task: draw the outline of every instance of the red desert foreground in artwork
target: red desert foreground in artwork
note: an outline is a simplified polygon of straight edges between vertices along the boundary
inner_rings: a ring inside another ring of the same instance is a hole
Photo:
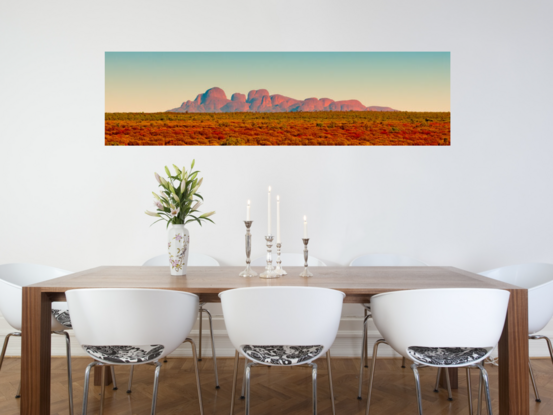
[[[194,101],[184,101],[180,107],[161,113],[105,113],[105,145],[162,145],[181,146],[204,145],[282,145],[297,146],[424,145],[450,145],[450,112],[415,112],[399,111],[388,107],[372,106],[366,107],[357,100],[334,101],[328,98],[311,98],[300,100],[276,94],[271,96],[265,89],[249,91],[247,98],[244,94],[234,93],[229,101],[222,89],[215,87],[197,96]]]

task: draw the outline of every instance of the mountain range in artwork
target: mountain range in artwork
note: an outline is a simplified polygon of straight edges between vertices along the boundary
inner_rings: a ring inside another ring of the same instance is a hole
[[[451,146],[450,97],[450,52],[105,52],[105,146]]]
[[[205,93],[201,93],[193,100],[184,101],[180,107],[168,110],[167,112],[192,113],[221,113],[244,112],[263,112],[267,113],[294,112],[337,111],[372,111],[385,112],[398,111],[389,107],[377,106],[365,106],[360,101],[355,99],[336,101],[329,98],[310,98],[299,100],[278,94],[270,95],[266,89],[252,90],[247,95],[239,93],[234,93],[229,100],[224,90],[218,87],[209,88]]]

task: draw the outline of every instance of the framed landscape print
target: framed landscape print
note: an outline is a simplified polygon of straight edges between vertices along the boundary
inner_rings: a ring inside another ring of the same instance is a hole
[[[425,146],[450,145],[450,52],[105,52],[105,146],[180,146]]]

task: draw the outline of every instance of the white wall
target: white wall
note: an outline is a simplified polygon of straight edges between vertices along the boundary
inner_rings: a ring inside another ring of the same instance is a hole
[[[216,225],[190,226],[192,249],[215,256],[225,265],[242,265],[245,201],[252,199],[254,257],[262,255],[266,188],[269,184],[282,198],[283,247],[287,251],[301,251],[301,215],[308,214],[310,225],[310,252],[332,264],[347,265],[351,259],[365,252],[393,252],[411,255],[433,265],[450,265],[473,271],[522,262],[553,262],[553,200],[551,189],[553,142],[550,127],[553,64],[551,2],[493,1],[444,2],[435,0],[341,1],[232,1],[189,2],[187,1],[10,2],[3,4],[0,16],[0,195],[0,262],[36,262],[77,271],[100,265],[137,265],[164,250],[165,228],[142,213],[151,206],[151,191],[155,189],[154,171],[161,172],[166,163],[188,164],[194,157],[205,178],[202,188],[208,210],[217,210]],[[221,51],[451,51],[452,146],[447,148],[360,147],[356,148],[216,148],[204,147],[126,148],[104,147],[104,51]],[[360,308],[351,306],[346,309],[341,336],[358,336]],[[345,342],[340,354],[354,354]],[[0,336],[8,329],[2,324]]]

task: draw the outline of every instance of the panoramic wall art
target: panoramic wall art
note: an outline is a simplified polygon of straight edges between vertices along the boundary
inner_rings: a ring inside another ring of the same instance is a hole
[[[105,52],[105,146],[112,146],[427,146],[450,146],[450,52]]]

